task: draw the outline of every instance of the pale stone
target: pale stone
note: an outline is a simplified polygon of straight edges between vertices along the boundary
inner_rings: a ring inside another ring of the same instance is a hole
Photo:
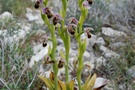
[[[101,44],[100,49],[103,53],[102,54],[107,58],[120,58],[120,55],[111,50],[106,47],[102,45]]]
[[[34,21],[38,24],[44,24],[43,20],[42,20],[40,11],[39,10],[35,10],[35,11],[29,8],[26,8],[27,14],[26,12],[25,16],[28,20],[29,22],[33,22]]]
[[[4,20],[2,19],[6,20],[13,19],[13,15],[11,13],[6,11],[5,13],[4,11],[4,13],[0,15],[0,19],[1,19]]]
[[[102,37],[98,37],[100,38],[97,38],[96,43],[98,44],[105,45],[105,42],[103,38]]]
[[[123,32],[115,30],[112,30],[114,29],[107,27],[109,28],[103,27],[102,28],[102,33],[107,36],[112,37],[127,36],[127,34]]]
[[[45,55],[47,55],[48,52],[48,49],[49,49],[49,42],[48,45],[45,47],[43,49],[42,44],[39,45],[37,47],[35,46],[35,48],[34,49],[35,51],[34,51],[35,55],[32,56],[29,65],[30,68],[34,65],[34,63],[40,61],[41,59],[44,58]],[[38,51],[39,49],[40,51]],[[42,49],[41,48],[42,48]],[[41,49],[41,50],[40,49]]]
[[[135,65],[133,66],[129,69],[127,70],[129,71],[127,71],[129,75],[131,75],[135,80]]]
[[[96,64],[97,62],[96,67],[97,68],[101,66],[106,64],[105,60],[106,62],[107,60],[102,56],[100,56],[100,57],[96,59]]]
[[[103,77],[98,77],[98,79],[97,77],[94,85],[94,88],[98,88],[109,83],[109,80],[102,78]]]
[[[85,51],[83,57],[84,55],[84,60],[89,60],[90,58],[90,53],[87,51]]]

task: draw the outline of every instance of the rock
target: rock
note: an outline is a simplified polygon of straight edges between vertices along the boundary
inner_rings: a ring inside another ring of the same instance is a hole
[[[5,11],[7,12],[4,12],[4,13],[0,15],[0,19],[5,20],[13,19],[13,15],[9,12]]]
[[[103,34],[110,37],[116,37],[125,36],[126,38],[127,34],[125,33],[120,31],[114,30],[113,29],[108,27],[109,28],[103,27],[102,28],[102,34]]]
[[[95,43],[101,45],[105,45],[105,42],[103,38],[101,37],[97,38],[97,39]]]
[[[101,87],[104,88],[101,86],[104,86],[108,84],[109,82],[109,80],[99,77],[97,78],[96,79],[93,89],[94,87],[94,90]],[[100,89],[99,88],[99,90],[100,90]]]
[[[61,50],[65,52],[64,44],[63,46],[62,44],[57,46],[57,51],[60,51]]]
[[[0,30],[0,36],[6,36],[7,34],[7,30]]]
[[[135,65],[133,66],[129,69],[128,68],[127,73],[133,77],[135,80]]]
[[[29,22],[33,22],[34,21],[38,24],[44,24],[44,23],[41,17],[40,12],[39,10],[33,11],[32,9],[28,8],[26,8],[27,14],[26,12],[25,16],[28,20]]]
[[[26,31],[21,29],[17,31],[14,31],[14,35],[12,36],[9,35],[7,30],[2,30],[4,31],[0,32],[0,36],[2,34],[3,37],[4,35],[4,42],[7,43],[17,43],[20,39],[24,39],[26,36]]]
[[[107,58],[120,58],[120,55],[111,50],[106,47],[102,45],[101,44],[100,49],[103,53],[102,54]]]
[[[63,44],[63,43],[62,39],[57,39],[57,45]]]
[[[104,90],[114,90],[114,87],[112,86],[115,86],[115,82],[114,81],[110,81],[103,89]]]
[[[89,62],[90,57],[90,53],[87,51],[85,51],[83,57],[84,55],[84,60],[88,60]]]
[[[25,30],[20,30],[22,29],[18,30],[18,34],[17,34],[19,39],[24,39],[26,37],[26,33]]]
[[[38,45],[34,47],[34,51],[35,55],[32,56],[29,64],[29,67],[32,68],[32,67],[35,63],[36,62],[37,62],[44,58],[45,54],[46,56],[48,52],[49,45],[52,45],[48,43],[49,44],[45,47],[42,46],[42,44]]]
[[[117,43],[110,44],[109,47],[114,50],[116,50],[120,48],[121,47],[127,46],[126,45],[126,44],[122,42],[115,42]]]
[[[106,62],[104,61],[108,61],[102,56],[98,57],[95,61],[96,61],[96,68],[98,68],[103,65],[105,66]]]
[[[71,40],[71,47],[73,50],[77,50],[78,48],[77,42],[75,40]]]

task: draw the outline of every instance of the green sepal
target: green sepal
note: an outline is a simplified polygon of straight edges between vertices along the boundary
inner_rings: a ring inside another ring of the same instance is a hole
[[[48,0],[43,0],[43,3],[46,7],[48,3]]]

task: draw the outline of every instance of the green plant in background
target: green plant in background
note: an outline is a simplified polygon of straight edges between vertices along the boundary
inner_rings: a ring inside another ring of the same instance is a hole
[[[30,45],[27,45],[25,49],[20,48],[18,44],[8,43],[5,44],[3,40],[1,38],[0,41],[0,57],[1,55],[0,60],[0,90],[25,90],[31,88],[36,87],[34,87],[34,83],[33,83],[34,81],[39,68],[37,67],[33,67],[33,69],[31,71],[27,69],[28,67],[28,63],[25,62],[26,59],[30,58],[29,55],[30,57],[33,53],[32,54],[32,49]],[[32,82],[33,84],[31,84]],[[37,85],[37,82],[36,83]]]
[[[26,11],[25,10],[26,7],[31,7],[32,5],[31,0],[25,0],[27,1],[21,0],[0,0],[0,3],[1,9],[0,13],[2,13],[6,11],[10,12],[16,16],[19,16],[20,17],[24,15]]]
[[[49,79],[42,76],[37,76],[44,81],[47,87],[51,90],[74,90],[74,83],[73,81],[69,81],[69,76],[68,65],[69,61],[70,43],[70,36],[74,36],[76,39],[78,43],[78,57],[77,55],[78,61],[77,78],[79,90],[91,90],[94,84],[96,77],[94,74],[91,80],[89,76],[84,85],[81,85],[81,75],[83,67],[83,55],[86,49],[86,38],[82,38],[82,35],[86,35],[87,38],[91,38],[91,36],[90,32],[91,28],[85,28],[83,31],[83,24],[87,16],[89,7],[92,3],[92,1],[90,0],[87,1],[81,0],[78,1],[78,5],[81,11],[81,15],[79,21],[75,18],[71,18],[67,26],[65,23],[66,13],[68,5],[68,0],[62,0],[62,9],[60,10],[60,14],[54,14],[51,10],[48,5],[48,0],[38,0],[35,5],[35,8],[39,8],[39,6],[42,2],[44,4],[45,8],[42,9],[41,15],[43,20],[48,27],[48,30],[49,28],[51,34],[51,38],[48,39],[52,41],[52,48],[49,48],[48,54],[53,62],[53,79],[51,78]],[[65,53],[65,55],[63,51],[61,54],[62,58],[66,60],[64,61],[59,62],[61,63],[58,63],[58,59],[57,61],[56,57],[57,39],[55,33],[57,29],[58,33],[58,34],[63,41],[64,43]],[[58,64],[62,64],[65,66],[66,82],[65,84],[59,84],[62,82],[57,78],[58,70],[59,66],[62,66]],[[52,74],[50,74],[50,78],[52,75]],[[72,84],[69,83],[72,82]],[[65,88],[60,88],[63,87]]]

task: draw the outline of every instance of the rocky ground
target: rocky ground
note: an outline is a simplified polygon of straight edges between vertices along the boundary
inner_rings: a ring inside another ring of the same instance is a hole
[[[96,82],[94,88],[98,88],[102,86],[107,85],[102,89],[105,90],[134,90],[130,84],[135,84],[134,82],[135,76],[135,68],[134,63],[135,61],[128,61],[132,57],[134,58],[131,60],[135,60],[134,56],[135,54],[135,45],[134,32],[134,28],[129,29],[128,26],[122,26],[118,29],[119,25],[114,27],[114,26],[107,23],[108,24],[102,24],[102,25],[99,29],[101,30],[96,33],[93,33],[91,38],[87,40],[87,46],[86,50],[84,54],[84,65],[85,67],[82,74],[83,79],[82,80],[82,84],[89,73],[97,73],[98,78],[97,76]],[[26,48],[28,43],[29,43],[32,48],[32,54],[24,58],[24,66],[26,66],[24,70],[33,68],[35,64],[35,62],[40,62],[36,75],[37,73],[45,76],[48,77],[51,70],[50,65],[45,65],[41,63],[42,61],[43,62],[47,54],[49,46],[51,46],[51,42],[48,42],[47,47],[43,47],[42,44],[44,37],[49,36],[49,31],[48,31],[46,26],[42,20],[40,15],[40,11],[38,10],[34,10],[30,8],[26,8],[27,13],[25,14],[25,18],[20,19],[19,21],[15,21],[13,28],[13,30],[8,30],[8,29],[5,22],[14,22],[14,16],[9,12],[4,12],[4,13],[0,15],[0,21],[4,22],[0,25],[2,26],[0,32],[0,45],[1,49],[0,50],[2,51],[6,44],[16,44],[18,48],[19,47]],[[76,60],[77,52],[77,46],[76,41],[73,36],[71,40],[70,57],[70,61],[69,65],[70,71],[70,79],[76,78],[74,76],[74,70],[76,70],[76,66],[72,63]],[[64,52],[64,46],[62,41],[58,36],[58,43],[57,50],[59,51],[63,50]],[[64,70],[63,68],[59,70],[58,78],[59,77],[60,79],[64,78]],[[2,87],[8,83],[8,82],[1,77],[0,78],[0,87]],[[126,64],[129,64],[129,66],[125,65],[124,70],[119,67],[122,62]],[[13,64],[12,69],[14,71],[18,68],[14,65]],[[128,48],[133,53],[128,53]],[[132,77],[128,80],[127,81],[127,76]],[[114,88],[116,83],[117,86],[118,84],[118,88]],[[132,55],[128,57],[127,54]],[[122,73],[118,73],[120,72],[124,72],[124,74]],[[18,55],[14,57],[19,57]],[[14,27],[18,27],[17,29]],[[28,85],[31,85],[32,81],[31,83]],[[4,68],[1,69],[4,70]],[[116,64],[118,65],[113,65]]]

